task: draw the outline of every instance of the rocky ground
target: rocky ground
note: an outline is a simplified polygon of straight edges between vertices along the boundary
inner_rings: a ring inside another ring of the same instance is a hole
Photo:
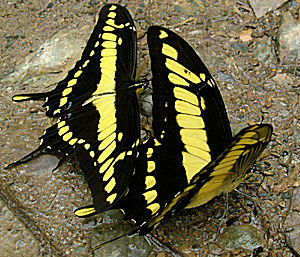
[[[258,123],[263,119],[274,126],[273,140],[256,165],[266,176],[255,173],[234,192],[229,194],[227,215],[222,219],[227,197],[221,196],[199,208],[183,211],[157,228],[152,235],[174,250],[178,256],[295,256],[300,253],[299,242],[300,235],[299,201],[300,197],[299,182],[299,147],[297,143],[299,112],[300,40],[299,1],[241,0],[206,1],[202,0],[152,1],[121,1],[122,6],[126,4],[137,24],[138,34],[139,59],[138,76],[146,74],[150,65],[145,34],[149,26],[155,24],[169,27],[190,43],[199,54],[216,80],[223,96],[234,133],[249,124]],[[119,221],[119,213],[110,213],[94,218],[83,220],[74,217],[73,209],[91,202],[89,191],[80,171],[68,159],[57,171],[52,171],[59,161],[56,157],[44,155],[29,163],[10,170],[4,170],[5,165],[23,156],[36,148],[41,131],[53,122],[45,117],[41,102],[11,103],[11,96],[16,93],[46,91],[65,76],[78,58],[92,29],[98,11],[103,3],[98,1],[36,1],[1,1],[0,11],[1,23],[0,85],[1,89],[0,102],[0,164],[0,224],[1,256],[87,256],[89,247],[126,231],[130,226]],[[114,242],[95,252],[95,256],[171,256],[171,252],[165,246],[151,243],[141,236]],[[151,111],[152,105],[150,91],[146,91],[141,96],[143,136],[151,129]]]

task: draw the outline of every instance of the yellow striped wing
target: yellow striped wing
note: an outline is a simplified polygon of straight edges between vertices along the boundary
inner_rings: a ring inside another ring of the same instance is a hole
[[[139,114],[137,98],[135,91],[131,86],[138,83],[134,81],[136,68],[136,31],[134,23],[128,11],[122,6],[115,4],[108,4],[101,9],[98,20],[80,59],[66,77],[52,91],[44,93],[18,95],[13,97],[14,101],[36,100],[45,98],[46,115],[53,117],[58,117],[58,122],[45,130],[45,134],[41,138],[41,144],[36,150],[10,166],[16,165],[27,161],[42,152],[57,153],[75,156],[84,174],[92,192],[94,206],[98,213],[108,208],[116,202],[122,195],[133,172],[133,161],[136,155],[136,147],[139,143]]]

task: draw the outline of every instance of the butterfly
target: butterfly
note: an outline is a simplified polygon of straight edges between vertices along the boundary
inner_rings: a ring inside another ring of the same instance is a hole
[[[147,38],[151,62],[153,94],[153,125],[154,137],[138,147],[138,155],[134,163],[134,174],[130,181],[126,194],[111,208],[121,210],[124,214],[124,220],[130,220],[137,225],[135,229],[125,235],[134,234],[144,235],[150,232],[164,220],[183,209],[196,207],[204,204],[222,193],[226,193],[231,191],[244,181],[251,167],[271,140],[272,126],[268,124],[259,124],[246,127],[233,137],[223,100],[215,82],[205,65],[190,45],[174,32],[159,26],[152,26],[148,29]],[[90,216],[99,212],[92,206],[78,208],[74,213],[80,217]],[[123,236],[123,235],[98,246],[94,250]]]
[[[123,195],[133,171],[133,165],[140,139],[139,115],[138,102],[136,94],[137,89],[144,86],[146,82],[142,81],[135,81],[137,54],[137,38],[136,29],[132,18],[126,8],[116,4],[107,4],[100,11],[98,20],[83,52],[81,58],[69,72],[67,76],[51,91],[44,93],[22,94],[12,96],[15,102],[45,99],[46,116],[59,118],[57,123],[46,129],[44,135],[40,137],[41,143],[38,148],[18,161],[8,165],[8,168],[28,161],[41,153],[49,153],[75,156],[90,188],[94,200],[93,205],[99,212],[106,210],[112,205]]]

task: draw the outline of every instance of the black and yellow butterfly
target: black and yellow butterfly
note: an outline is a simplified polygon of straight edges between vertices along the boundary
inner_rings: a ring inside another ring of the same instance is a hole
[[[270,141],[272,132],[272,126],[268,124],[262,124],[246,127],[233,138],[223,100],[215,82],[202,61],[189,44],[173,32],[165,28],[157,26],[151,26],[147,34],[153,77],[152,81],[153,89],[153,128],[155,137],[139,147],[139,154],[134,164],[135,173],[130,181],[127,193],[113,207],[123,210],[125,220],[131,220],[138,226],[132,233],[147,234],[163,220],[184,208],[190,208],[200,206],[219,194],[229,192],[237,187],[246,177],[248,171]],[[85,211],[89,210],[88,215],[98,213],[92,206],[77,209],[74,213],[79,216],[85,216]]]
[[[137,88],[143,86],[143,82],[134,81],[136,70],[137,48],[137,37],[135,25],[128,11],[122,6],[115,4],[108,4],[101,9],[97,23],[89,39],[80,59],[64,80],[60,81],[54,90],[44,93],[14,95],[13,100],[17,102],[31,100],[47,99],[43,106],[47,108],[46,115],[50,117],[58,117],[57,123],[45,130],[45,134],[41,138],[41,144],[37,149],[20,160],[9,165],[11,167],[25,162],[44,152],[66,154],[75,156],[87,180],[92,193],[96,210],[100,212],[105,210],[115,203],[122,195],[133,172],[133,162],[136,156],[136,148],[139,143],[140,136],[138,103],[136,93]]]

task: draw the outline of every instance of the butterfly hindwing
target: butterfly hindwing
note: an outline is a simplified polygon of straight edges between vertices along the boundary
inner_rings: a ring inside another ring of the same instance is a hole
[[[239,184],[243,182],[246,177],[247,173],[271,140],[272,126],[268,124],[262,124],[250,126],[240,131],[234,138],[229,146],[212,162],[198,174],[195,177],[192,182],[197,184],[197,194],[193,197],[185,208],[192,208],[204,204],[216,196],[221,195],[219,194],[229,192],[235,189]]]
[[[139,154],[134,163],[135,173],[132,178],[126,195],[122,198],[118,204],[118,207],[124,210],[126,220],[133,219],[136,223],[138,225],[149,219],[159,211],[167,202],[171,201],[176,194],[187,185],[187,181],[184,168],[182,165],[182,156],[180,151],[175,151],[162,146],[162,145],[157,146],[155,140],[151,139],[141,146],[138,149]]]
[[[238,185],[244,181],[249,170],[254,163],[261,154],[271,140],[272,126],[268,124],[261,124],[247,127],[238,133],[233,139],[231,143],[216,159],[216,160],[210,163],[199,173],[194,177],[189,185],[172,199],[157,215],[152,217],[143,224],[139,229],[140,233],[143,234],[147,233],[157,226],[162,220],[185,208],[193,208],[204,204],[216,196],[234,190]]]

